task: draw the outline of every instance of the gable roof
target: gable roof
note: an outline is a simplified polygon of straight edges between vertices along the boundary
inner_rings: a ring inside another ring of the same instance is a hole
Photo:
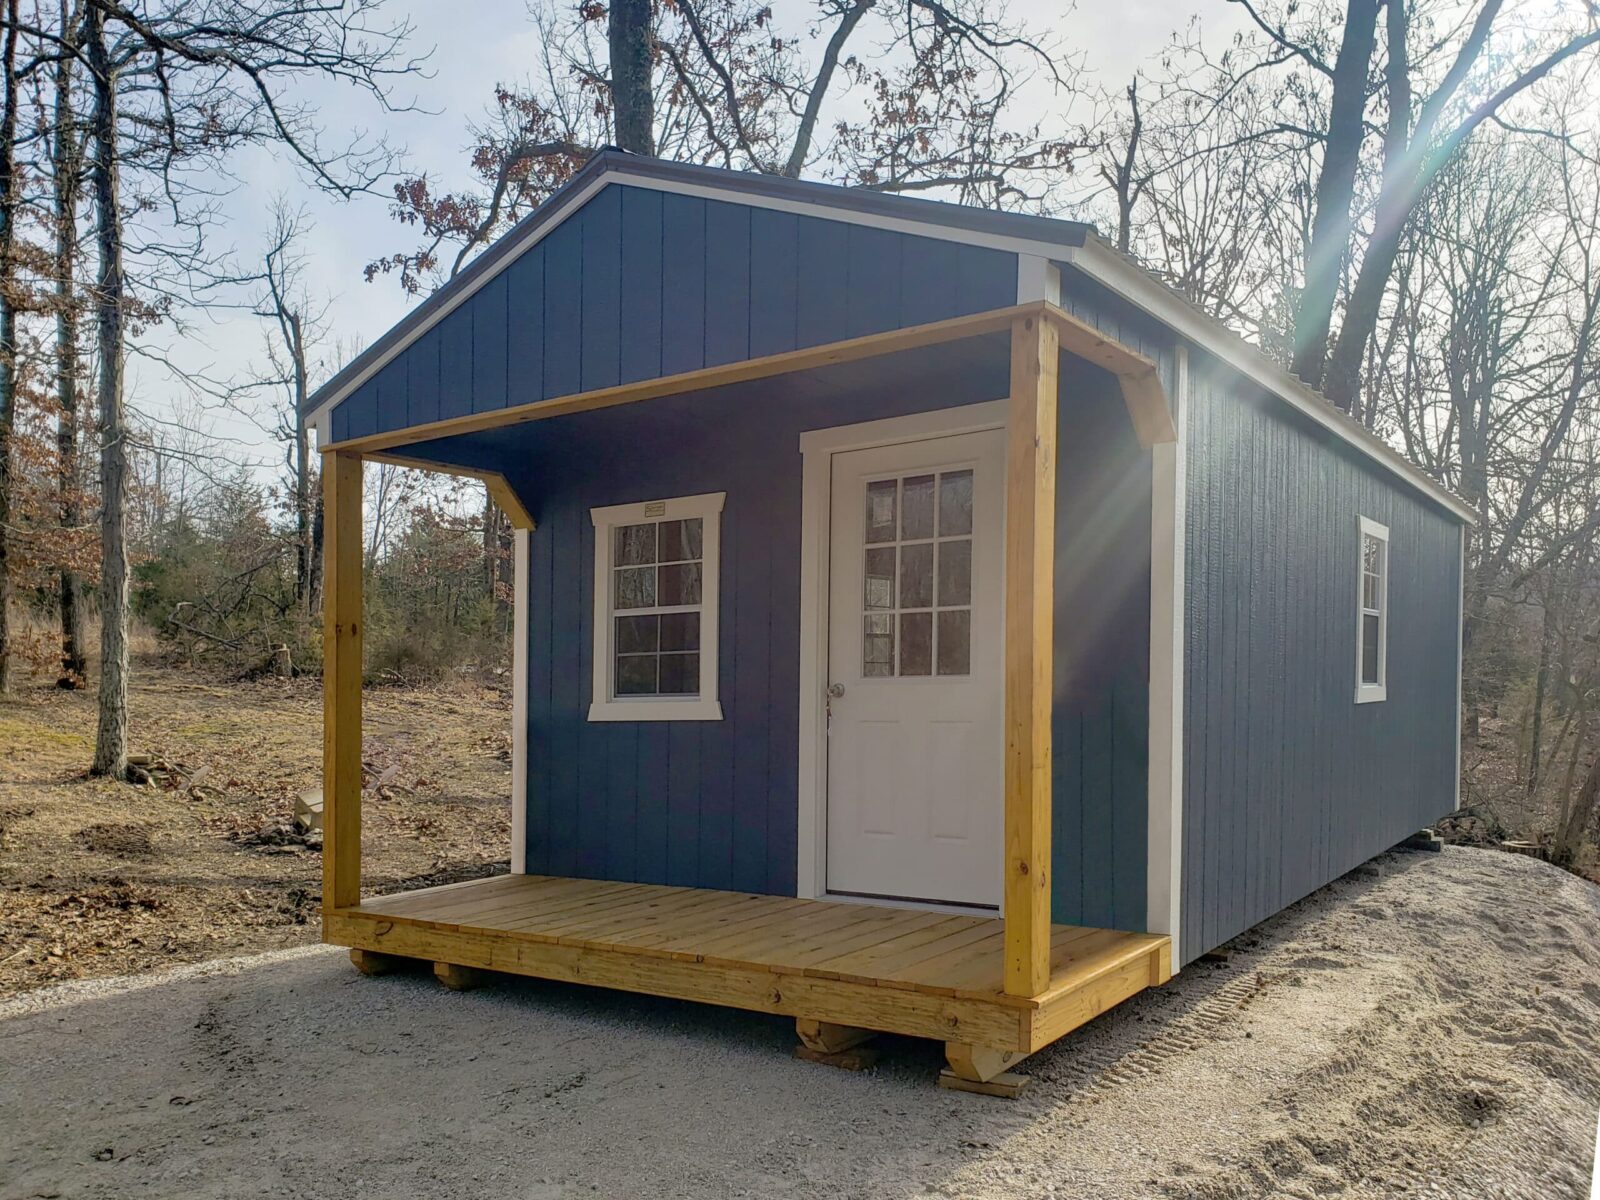
[[[658,159],[607,147],[593,156],[568,182],[307,398],[301,420],[312,425],[588,202],[602,188],[612,183],[718,199],[1038,257],[1076,267],[1183,338],[1211,353],[1370,460],[1401,479],[1465,523],[1476,524],[1476,515],[1465,501],[1267,355],[1098,236],[1092,225],[1074,221],[977,208],[953,203]]]
[[[953,203],[658,159],[609,148],[596,153],[567,183],[475,258],[469,265],[398,322],[307,398],[303,418],[308,422],[349,394],[609,183],[633,184],[663,191],[709,194],[753,205],[801,211],[846,222],[870,224],[914,234],[1015,251],[1047,254],[1083,244],[1093,227],[1079,222],[977,208]]]

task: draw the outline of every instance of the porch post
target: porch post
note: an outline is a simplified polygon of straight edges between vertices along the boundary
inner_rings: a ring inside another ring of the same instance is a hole
[[[1004,988],[1007,994],[1031,997],[1046,991],[1050,976],[1051,900],[1050,869],[1052,800],[1051,789],[1056,451],[1059,336],[1054,323],[1045,319],[1042,310],[1016,318],[1011,327],[1010,404],[1008,415],[1004,712],[1005,728],[1004,807],[1005,811]]]
[[[323,615],[324,770],[323,797],[323,914],[360,902],[363,584],[362,580],[363,506],[363,463],[359,454],[334,451],[323,455],[324,548]]]

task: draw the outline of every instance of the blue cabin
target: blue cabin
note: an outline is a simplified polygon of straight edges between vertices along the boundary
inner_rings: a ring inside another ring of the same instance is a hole
[[[489,968],[793,1015],[805,1045],[825,1055],[876,1029],[944,1039],[951,1086],[989,1086],[1010,1064],[1450,812],[1457,802],[1462,544],[1471,511],[1437,482],[1081,225],[606,152],[317,392],[304,415],[324,454],[327,544],[326,934],[372,971],[403,957],[429,959],[456,985]],[[359,888],[360,479],[368,459],[482,478],[516,525],[514,781],[510,877],[366,900]]]

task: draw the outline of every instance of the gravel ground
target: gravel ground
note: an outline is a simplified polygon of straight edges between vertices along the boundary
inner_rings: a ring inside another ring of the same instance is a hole
[[[932,1084],[940,1057],[934,1044],[889,1038],[879,1067],[856,1075],[792,1060],[793,1026],[779,1019],[525,980],[458,995],[422,977],[361,978],[336,950],[301,948],[139,977],[65,983],[0,1003],[0,1196],[529,1197],[1230,1197],[1395,1196],[1552,1198],[1587,1195],[1600,1095],[1600,888],[1526,858],[1450,848],[1442,854],[1387,854],[1243,937],[1227,966],[1195,966],[1029,1061],[1035,1085],[1016,1103],[942,1091]]]

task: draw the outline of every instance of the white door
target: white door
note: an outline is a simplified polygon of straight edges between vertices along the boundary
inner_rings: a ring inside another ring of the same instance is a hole
[[[1003,835],[1003,506],[1005,435],[1001,429],[836,454],[832,459],[829,567],[826,882],[828,892],[992,907],[1001,902]]]

